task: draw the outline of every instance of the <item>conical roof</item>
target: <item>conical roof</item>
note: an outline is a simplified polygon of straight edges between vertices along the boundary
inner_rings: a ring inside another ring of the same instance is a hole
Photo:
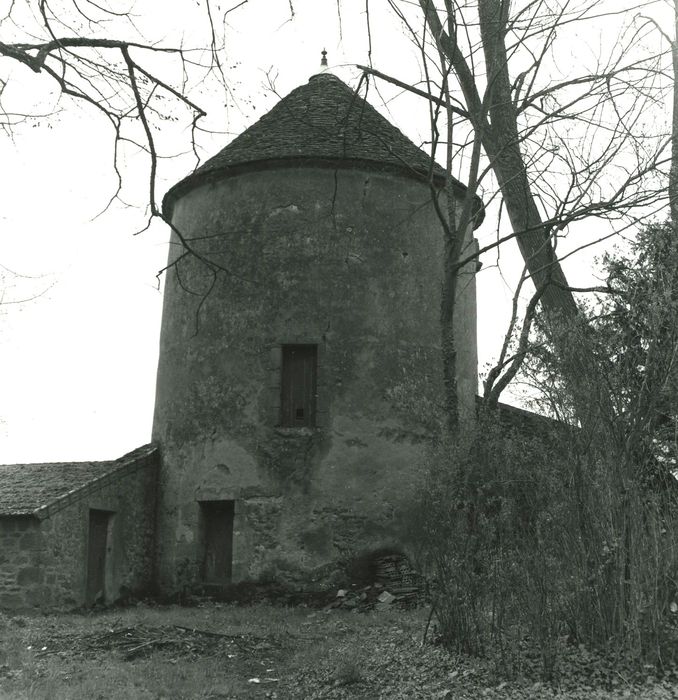
[[[176,198],[189,189],[212,176],[234,174],[243,170],[273,166],[296,161],[300,164],[327,164],[336,167],[363,167],[370,169],[394,171],[420,179],[428,177],[431,166],[435,177],[442,183],[446,177],[445,171],[417,146],[339,78],[329,73],[322,73],[311,77],[308,83],[293,90],[255,123],[217,154],[169,190],[162,205],[168,215]],[[462,184],[455,180],[453,185],[465,190]]]

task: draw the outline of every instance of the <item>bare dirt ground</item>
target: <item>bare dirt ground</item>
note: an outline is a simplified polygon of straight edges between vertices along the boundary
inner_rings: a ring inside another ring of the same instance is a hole
[[[296,699],[345,698],[459,698],[678,698],[678,678],[672,673],[659,678],[652,667],[597,657],[580,648],[563,646],[559,653],[555,682],[541,682],[538,649],[506,649],[505,664],[452,654],[432,642],[421,646],[428,609],[359,612],[340,609],[318,609],[257,604],[249,606],[207,603],[192,607],[142,605],[87,614],[0,617],[0,698],[66,700],[120,699],[125,700],[260,698]]]

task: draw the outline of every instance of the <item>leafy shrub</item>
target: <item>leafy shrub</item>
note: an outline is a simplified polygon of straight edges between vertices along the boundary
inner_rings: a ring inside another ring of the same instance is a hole
[[[412,545],[430,582],[441,639],[454,649],[479,654],[492,650],[509,665],[515,662],[516,641],[528,635],[541,651],[544,677],[557,675],[558,648],[563,639],[663,665],[672,659],[678,638],[678,483],[672,474],[678,453],[678,239],[670,226],[655,225],[642,232],[627,254],[605,259],[610,293],[582,317],[566,324],[554,317],[542,319],[524,372],[531,386],[540,388],[544,407],[569,422],[552,422],[549,430],[506,430],[497,413],[480,414],[474,431],[455,442],[441,442],[430,454],[423,483],[409,522]]]
[[[543,676],[551,680],[558,672],[558,650],[564,641],[601,647],[610,645],[654,662],[665,662],[675,616],[670,611],[678,568],[678,530],[674,505],[663,495],[622,489],[611,480],[610,460],[595,459],[583,432],[562,426],[548,439],[534,438],[501,429],[496,413],[480,416],[476,431],[461,443],[439,446],[429,457],[426,477],[408,521],[412,551],[417,553],[418,563],[428,580],[441,641],[455,650],[474,654],[493,653],[509,675],[520,660],[515,657],[516,643],[527,635],[540,650]]]
[[[491,643],[503,644],[505,633],[525,605],[526,577],[532,571],[533,600],[528,604],[531,611],[537,606],[537,619],[543,619],[543,609],[550,607],[557,578],[552,572],[557,566],[554,556],[553,517],[558,508],[559,469],[556,460],[543,460],[544,444],[503,433],[494,414],[480,416],[476,432],[457,444],[441,444],[430,456],[427,478],[421,489],[410,519],[410,533],[416,543],[411,548],[419,554],[420,564],[430,581],[441,635],[445,643],[463,652],[483,653]]]

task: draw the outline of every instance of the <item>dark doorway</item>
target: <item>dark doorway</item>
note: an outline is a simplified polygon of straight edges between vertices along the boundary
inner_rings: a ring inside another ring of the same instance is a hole
[[[109,536],[111,520],[113,513],[107,511],[91,509],[89,513],[89,527],[86,595],[86,605],[92,605],[97,602],[105,602],[105,597],[106,578],[108,558],[108,552],[110,545]]]
[[[281,409],[281,426],[286,427],[315,427],[317,380],[317,345],[282,345]]]
[[[204,550],[202,572],[203,582],[211,584],[223,584],[231,582],[232,570],[234,501],[205,501],[200,503],[203,525],[203,536]]]

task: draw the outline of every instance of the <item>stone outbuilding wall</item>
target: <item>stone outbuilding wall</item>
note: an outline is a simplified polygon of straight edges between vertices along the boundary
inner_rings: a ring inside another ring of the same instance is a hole
[[[155,507],[159,455],[156,448],[147,445],[114,462],[72,464],[8,465],[0,468],[6,487],[15,493],[15,503],[0,503],[0,608],[13,610],[32,609],[62,609],[100,602],[110,603],[126,595],[151,589],[154,580]],[[45,485],[62,483],[61,494],[44,503]],[[65,492],[64,483],[74,487]]]
[[[37,588],[46,580],[41,565],[41,558],[39,554],[46,547],[40,527],[40,521],[32,516],[2,516],[0,520],[0,609],[7,610],[40,607],[43,597]],[[50,582],[56,585],[56,578],[49,577]]]

